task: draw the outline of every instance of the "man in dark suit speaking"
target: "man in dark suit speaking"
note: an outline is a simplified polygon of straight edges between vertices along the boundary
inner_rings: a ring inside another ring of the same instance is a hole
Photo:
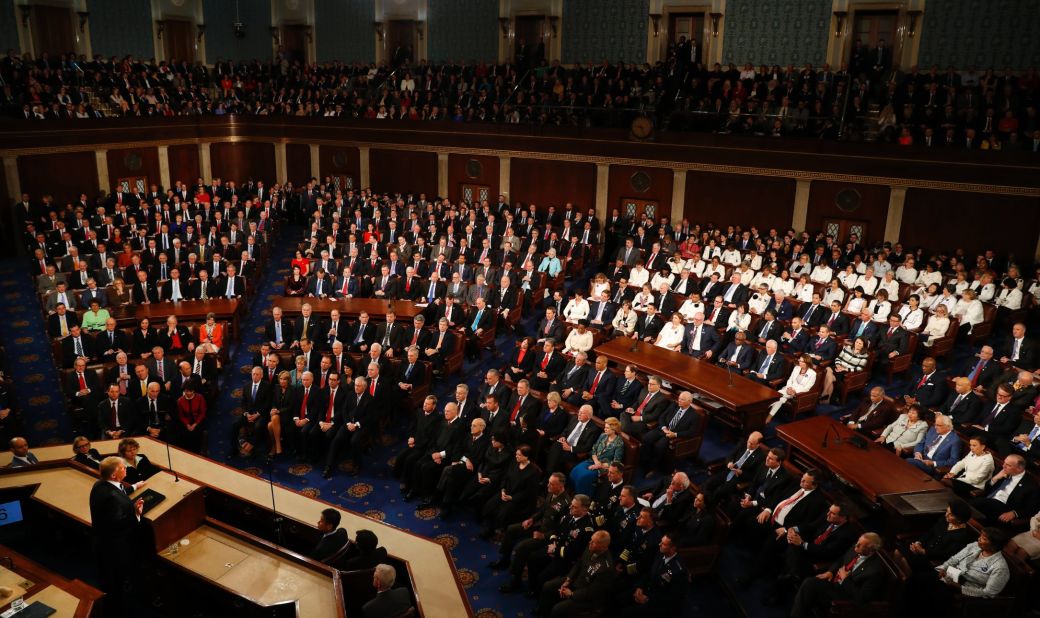
[[[98,561],[101,588],[106,594],[106,614],[113,616],[130,615],[124,611],[124,591],[132,569],[126,569],[127,565],[135,563],[134,549],[144,507],[143,498],[132,502],[121,484],[126,474],[126,467],[123,459],[114,456],[103,459],[99,467],[100,478],[92,487],[89,500],[94,546],[94,554]]]

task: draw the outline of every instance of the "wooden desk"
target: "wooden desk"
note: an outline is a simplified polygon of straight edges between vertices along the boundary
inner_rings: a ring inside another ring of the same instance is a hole
[[[686,388],[719,403],[741,429],[746,432],[763,429],[769,405],[779,398],[779,393],[773,389],[706,361],[699,360],[682,353],[664,349],[642,341],[634,342],[628,337],[618,337],[595,348],[594,352],[620,364],[634,364],[648,373],[657,375],[673,384]]]
[[[449,551],[433,540],[280,486],[276,483],[274,489],[277,511],[287,520],[285,525],[313,526],[324,508],[334,508],[342,515],[341,525],[348,530],[369,529],[375,532],[391,557],[405,562],[416,597],[420,617],[435,618],[442,616],[473,617],[473,612]],[[42,463],[38,466],[0,471],[0,488],[38,485],[32,497],[89,526],[89,492],[95,478],[67,466],[72,453],[71,445],[66,444],[30,449]],[[188,489],[188,485],[210,487],[256,505],[258,509],[271,509],[271,490],[267,481],[175,447],[171,447],[172,464],[182,478],[178,485]],[[158,465],[167,462],[165,444],[147,437],[137,437],[141,452]],[[95,441],[92,445],[102,453],[115,453],[119,440]],[[0,466],[6,466],[13,458],[9,451],[0,454]],[[160,488],[160,480],[155,480],[152,485],[169,500],[175,495]],[[164,506],[169,513],[176,505]],[[161,503],[153,512],[165,508]],[[162,521],[168,518],[156,516]]]
[[[153,328],[162,328],[168,316],[173,315],[180,321],[203,322],[209,313],[214,313],[217,321],[229,321],[237,338],[238,319],[243,307],[239,299],[213,298],[207,301],[157,302],[144,305],[109,308],[110,317],[116,319],[118,327],[136,327],[141,319],[148,318]]]
[[[392,301],[370,298],[332,299],[322,299],[302,297],[280,297],[274,301],[274,305],[281,308],[284,316],[291,317],[300,316],[303,304],[310,304],[314,312],[323,316],[327,316],[333,308],[339,310],[342,317],[350,319],[357,318],[363,311],[368,313],[372,319],[379,320],[383,318],[391,306],[399,319],[409,321],[417,315],[421,314],[424,309],[412,301],[404,300],[398,300]]]
[[[14,592],[10,597],[0,598],[0,612],[9,609],[11,601],[22,596],[27,604],[38,601],[56,610],[56,616],[73,616],[77,618],[86,618],[100,614],[99,600],[103,593],[79,580],[69,580],[51,571],[5,546],[0,545],[0,554],[11,559],[11,568],[0,567],[0,585],[12,588]]]
[[[842,481],[858,490],[872,503],[877,503],[882,496],[897,494],[914,494],[947,491],[941,483],[888,450],[864,437],[866,448],[857,448],[845,440],[849,437],[858,434],[828,416],[819,416],[781,425],[777,431],[778,436],[790,445],[792,462],[820,468],[839,476]]]

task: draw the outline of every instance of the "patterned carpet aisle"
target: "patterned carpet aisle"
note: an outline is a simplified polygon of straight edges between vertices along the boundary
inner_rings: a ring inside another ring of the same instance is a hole
[[[0,296],[2,300],[0,337],[7,351],[7,368],[15,382],[14,389],[22,419],[23,433],[29,442],[30,447],[71,442],[71,426],[66,415],[60,388],[60,376],[54,365],[45,324],[32,280],[22,260],[7,259],[0,262]]]

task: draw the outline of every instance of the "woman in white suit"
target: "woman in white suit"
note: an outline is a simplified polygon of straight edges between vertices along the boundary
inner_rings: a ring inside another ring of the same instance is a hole
[[[797,365],[793,370],[785,386],[780,389],[781,398],[771,406],[767,420],[768,424],[785,403],[799,394],[810,391],[816,380],[816,372],[812,367],[812,358],[803,353],[798,359]]]
[[[969,441],[969,451],[967,455],[955,464],[943,478],[952,482],[954,492],[964,498],[970,497],[971,492],[984,489],[995,471],[995,465],[992,455],[986,451],[986,444],[982,436],[974,436]]]
[[[928,423],[920,418],[920,405],[913,404],[893,422],[885,428],[881,435],[875,441],[880,444],[885,444],[890,446],[895,450],[896,454],[902,456],[912,452],[915,446],[923,440],[928,429]]]
[[[633,334],[638,320],[638,313],[633,309],[631,301],[626,300],[623,304],[621,310],[616,313],[614,318],[611,323],[615,332],[620,335],[629,336]]]

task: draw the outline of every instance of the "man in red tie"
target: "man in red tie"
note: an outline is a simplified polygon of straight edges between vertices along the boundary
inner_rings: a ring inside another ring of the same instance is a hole
[[[795,618],[815,615],[815,610],[829,608],[834,600],[849,600],[859,607],[882,599],[887,578],[886,571],[876,553],[882,548],[882,538],[875,533],[869,531],[859,537],[854,547],[841,558],[834,562],[829,570],[817,576],[804,580],[797,593],[790,615]]]

